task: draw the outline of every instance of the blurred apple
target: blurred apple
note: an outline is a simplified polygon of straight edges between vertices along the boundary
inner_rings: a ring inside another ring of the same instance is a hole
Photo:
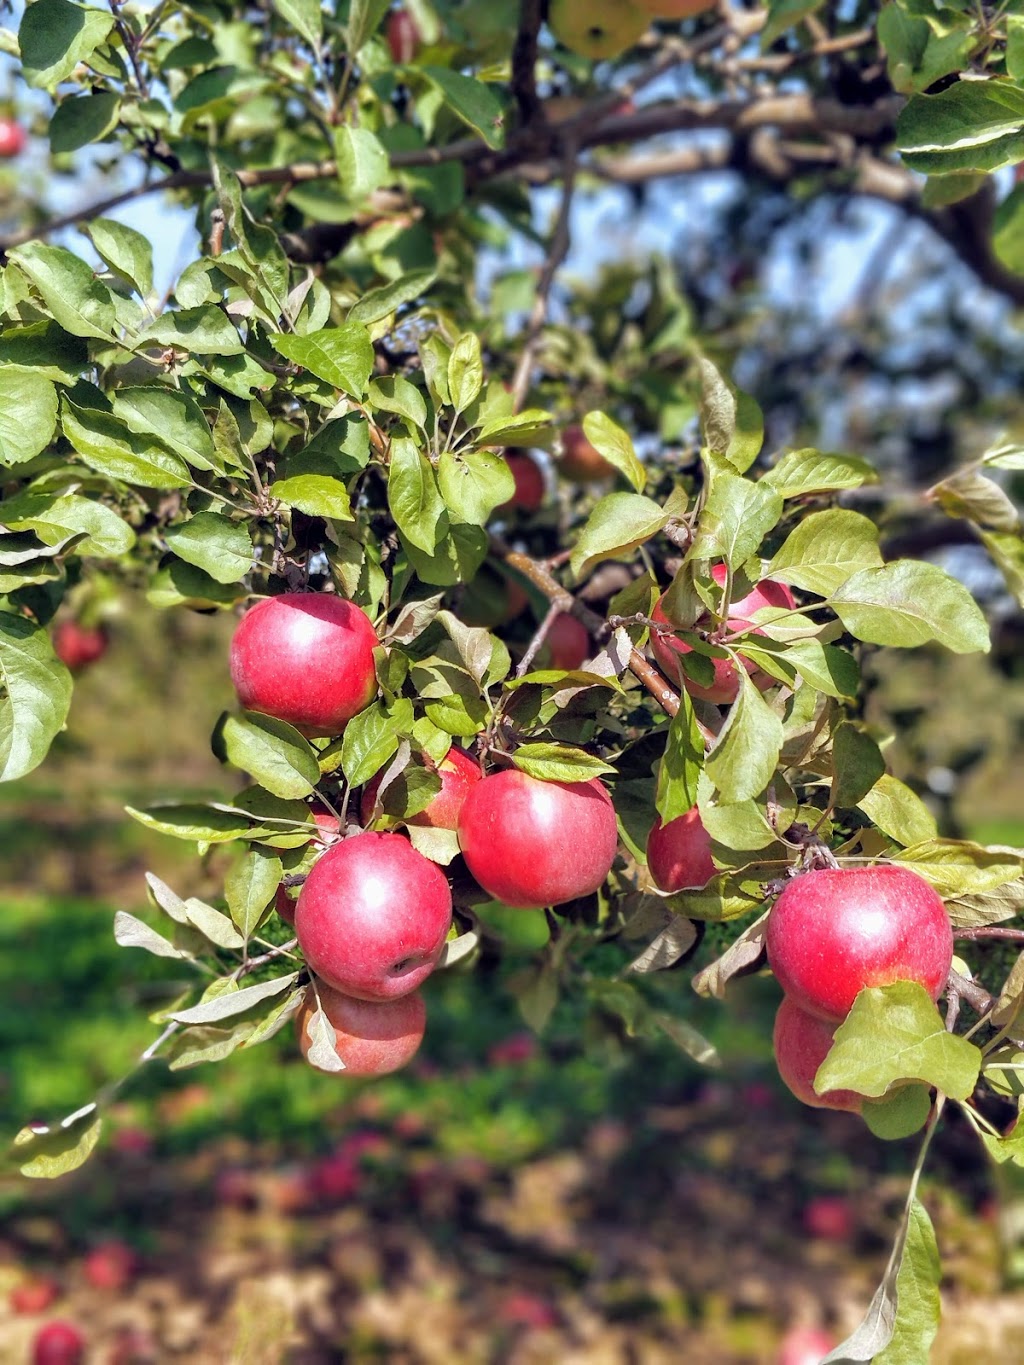
[[[783,1338],[778,1359],[778,1365],[818,1365],[836,1344],[835,1340],[820,1328],[798,1327],[790,1330]]]
[[[80,1331],[70,1322],[58,1320],[44,1325],[35,1336],[32,1346],[31,1365],[82,1365],[85,1358],[86,1342]]]
[[[818,1195],[809,1200],[802,1211],[802,1226],[811,1237],[834,1242],[848,1242],[852,1237],[856,1227],[856,1219],[851,1199],[840,1195]]]
[[[47,1275],[31,1275],[14,1286],[9,1295],[9,1304],[13,1313],[23,1315],[33,1315],[45,1312],[60,1296],[61,1288],[56,1280]]]
[[[138,1269],[138,1257],[134,1250],[122,1241],[114,1239],[95,1246],[86,1256],[83,1263],[83,1272],[86,1280],[93,1288],[101,1290],[120,1290],[126,1288],[134,1278]]]

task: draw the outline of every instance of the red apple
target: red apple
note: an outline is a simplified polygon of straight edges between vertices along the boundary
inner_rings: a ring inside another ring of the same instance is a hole
[[[850,1241],[856,1228],[856,1220],[852,1203],[848,1197],[837,1195],[818,1195],[808,1201],[802,1212],[802,1226],[809,1236],[822,1240],[846,1243]]]
[[[558,1316],[553,1306],[548,1300],[528,1291],[520,1290],[512,1290],[502,1299],[498,1308],[499,1321],[509,1326],[540,1330],[550,1329],[558,1325]]]
[[[13,1313],[23,1315],[36,1315],[44,1312],[60,1297],[61,1289],[56,1280],[49,1276],[41,1275],[34,1275],[21,1281],[12,1288],[9,1295],[9,1304]]]
[[[814,1089],[814,1077],[832,1046],[835,1027],[806,1012],[787,997],[782,1002],[777,1013],[773,1033],[773,1048],[780,1077],[797,1099],[812,1107],[861,1112],[863,1097],[850,1090],[837,1090],[818,1095]]]
[[[405,837],[394,833],[360,833],[330,847],[313,867],[302,888],[295,911],[296,934],[310,970],[338,991],[364,999],[389,999],[413,992],[434,969],[451,923],[452,901],[448,882],[439,868],[416,851]]]
[[[935,1000],[946,982],[953,956],[953,939],[949,918],[941,898],[924,879],[903,866],[883,865],[808,872],[791,880],[777,901],[768,919],[766,938],[768,961],[784,991],[802,1008],[825,1019],[843,1020],[863,987],[881,987],[903,980],[919,982]]]
[[[392,59],[396,65],[403,65],[412,62],[421,44],[421,35],[413,17],[406,10],[398,8],[389,13],[386,25],[386,36]]]
[[[441,789],[423,810],[408,818],[407,824],[451,830],[457,829],[459,812],[470,788],[483,777],[478,763],[460,747],[452,746],[437,768],[441,783]],[[364,825],[368,825],[373,817],[374,804],[383,773],[378,773],[365,787],[361,801],[361,818]]]
[[[487,1054],[488,1063],[495,1066],[506,1065],[520,1065],[533,1059],[537,1054],[538,1049],[536,1037],[531,1033],[520,1032],[512,1035],[492,1045]]]
[[[541,908],[593,893],[602,885],[614,860],[617,848],[616,816],[609,794],[598,778],[576,783],[542,781],[515,769],[490,774],[472,788],[461,810],[458,829],[460,847],[473,878],[494,898],[516,908]]]
[[[109,636],[104,628],[97,626],[90,627],[73,620],[63,620],[55,625],[53,632],[53,647],[58,658],[73,674],[80,671],[99,660],[106,652],[109,646]]]
[[[242,617],[231,642],[230,665],[232,679],[242,707],[287,721],[311,737],[337,735],[350,718],[369,704],[377,690],[373,653],[378,641],[371,621],[357,605],[331,594],[287,593],[261,600]]]
[[[86,1256],[83,1263],[83,1272],[86,1280],[93,1288],[101,1290],[122,1290],[132,1281],[138,1271],[138,1259],[134,1250],[124,1242],[113,1239],[95,1246]]]
[[[542,471],[534,459],[524,451],[511,450],[505,453],[505,460],[513,475],[515,487],[512,497],[498,508],[497,512],[506,512],[518,508],[527,512],[534,512],[540,508],[545,498],[545,485]]]
[[[313,1166],[309,1174],[309,1188],[318,1201],[334,1204],[344,1202],[357,1194],[362,1178],[358,1163],[345,1153],[335,1152],[320,1159]]]
[[[0,117],[0,159],[10,159],[16,157],[24,150],[27,140],[24,128],[15,120],[9,116]]]
[[[553,621],[547,632],[540,655],[544,668],[572,671],[581,667],[590,653],[590,638],[586,629],[577,618],[568,613],[560,613]]]
[[[647,843],[647,866],[655,883],[662,891],[674,892],[687,888],[700,888],[706,885],[717,872],[711,853],[711,840],[701,821],[698,808],[695,806],[666,825],[658,818],[650,832]]]
[[[312,838],[311,842],[314,848],[325,849],[340,837],[340,820],[334,813],[315,800],[311,804],[311,812],[318,834]],[[278,889],[275,898],[275,909],[281,918],[290,925],[294,925],[295,913],[295,900],[283,883]]]
[[[369,1001],[348,996],[318,982],[320,1002],[335,1033],[335,1050],[345,1066],[345,1071],[331,1074],[354,1077],[383,1075],[397,1070],[406,1065],[416,1053],[423,1038],[426,1014],[423,998],[418,991],[385,1001]],[[297,1026],[300,1050],[307,1058],[311,1042],[306,1027],[316,1011],[316,997],[310,989],[297,1016]]]
[[[829,1334],[818,1328],[798,1327],[788,1330],[781,1343],[778,1365],[818,1365],[838,1343]]]
[[[581,426],[575,425],[565,429],[562,436],[562,453],[557,462],[558,472],[569,481],[578,484],[600,481],[614,477],[617,471],[613,465],[602,456],[586,436]]]
[[[735,666],[731,658],[713,658],[714,680],[710,686],[704,687],[691,680],[682,669],[681,656],[691,652],[692,647],[677,636],[651,630],[651,646],[658,664],[669,679],[695,697],[720,704],[735,702],[740,685]],[[795,601],[788,587],[773,581],[763,581],[755,586],[750,593],[730,605],[727,627],[732,632],[750,628],[756,634],[764,633],[752,627],[747,617],[756,610],[768,606],[791,609],[795,607]],[[756,668],[749,660],[743,663],[757,686],[764,691],[776,681]],[[712,567],[712,577],[720,586],[725,583],[728,572],[727,565],[719,563]],[[652,611],[652,620],[670,624],[662,606],[663,596]],[[704,614],[696,624],[696,629],[710,629],[713,623],[710,616]]]
[[[57,1320],[44,1325],[37,1334],[32,1345],[32,1365],[81,1365],[85,1358],[86,1343],[84,1338],[75,1326],[68,1322]]]

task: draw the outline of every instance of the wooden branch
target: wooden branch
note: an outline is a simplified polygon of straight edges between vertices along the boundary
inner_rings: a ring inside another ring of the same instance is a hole
[[[522,126],[528,128],[544,122],[543,106],[537,91],[536,78],[536,65],[538,58],[538,36],[542,21],[542,0],[521,0],[519,26],[512,54],[512,71],[511,88],[516,101]]]

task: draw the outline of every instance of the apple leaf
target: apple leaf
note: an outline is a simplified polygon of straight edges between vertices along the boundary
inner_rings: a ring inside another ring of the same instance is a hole
[[[443,529],[439,524],[445,508],[432,465],[426,455],[408,438],[393,439],[388,480],[388,502],[396,524],[406,540],[429,555],[433,553]]]
[[[906,865],[930,883],[942,898],[986,893],[1019,879],[1024,871],[1024,854],[1011,849],[989,848],[964,840],[932,838],[905,848],[892,855],[893,861]]]
[[[78,1168],[89,1158],[99,1139],[102,1129],[102,1118],[97,1105],[92,1103],[55,1125],[32,1125],[22,1129],[13,1139],[13,1153],[19,1164],[20,1174],[30,1178],[54,1179]]]
[[[692,549],[694,559],[724,559],[730,566],[737,567],[755,554],[762,540],[777,524],[783,509],[783,501],[780,494],[764,483],[754,483],[736,474],[716,472],[713,476]]]
[[[898,1087],[885,1096],[875,1100],[865,1100],[861,1115],[872,1134],[883,1140],[901,1140],[919,1131],[926,1123],[932,1107],[931,1095],[927,1086],[920,1084],[912,1084]]]
[[[301,336],[284,333],[270,334],[269,341],[279,353],[327,383],[357,399],[364,397],[374,361],[373,349],[367,329],[359,322],[349,321],[339,326],[327,328]]]
[[[701,387],[700,418],[702,444],[705,450],[721,457],[738,474],[745,472],[757,457],[764,440],[763,416],[757,403],[752,397],[735,389],[724,377],[714,364],[703,356],[697,361]]]
[[[831,801],[834,806],[844,809],[854,806],[870,791],[885,772],[885,761],[877,744],[866,731],[850,721],[843,721],[836,728],[833,735],[833,776]]]
[[[937,824],[930,810],[911,788],[890,774],[883,773],[871,789],[856,802],[857,806],[882,833],[905,847],[930,841],[937,837]]]
[[[247,1011],[263,1001],[278,995],[289,988],[298,978],[298,972],[293,972],[258,984],[224,992],[205,999],[199,1004],[188,1009],[172,1012],[169,1017],[179,1023],[187,1025],[216,1023]]]
[[[775,489],[785,499],[800,497],[813,493],[835,492],[859,487],[878,480],[877,472],[867,461],[852,455],[837,453],[825,453],[809,447],[786,452],[761,480]]]
[[[679,711],[669,724],[665,749],[658,766],[657,785],[655,801],[657,811],[663,822],[667,823],[682,815],[697,803],[697,782],[702,770],[705,746],[690,697],[684,690],[680,696]]]
[[[253,547],[250,528],[246,524],[233,521],[224,515],[210,511],[200,511],[187,520],[166,529],[164,533],[167,542],[174,554],[206,573],[218,583],[227,584],[239,581],[251,570],[253,562]]]
[[[253,712],[239,714],[223,713],[216,725],[213,736],[213,749],[218,758],[245,772],[274,795],[286,799],[295,799],[310,795],[321,775],[315,752],[299,731],[285,721]]]
[[[541,780],[574,783],[587,781],[602,774],[615,773],[615,768],[598,757],[578,748],[556,743],[535,742],[521,745],[512,755],[512,762],[517,768],[531,776]]]
[[[838,589],[860,569],[882,566],[878,528],[866,516],[844,509],[830,509],[810,514],[795,527],[769,563],[765,576],[789,584],[820,596],[827,596]]]
[[[981,1052],[972,1042],[946,1031],[941,1015],[925,989],[916,982],[902,981],[883,988],[864,988],[858,995],[846,1020],[838,1027],[832,1048],[816,1074],[814,1088],[819,1095],[835,1089],[848,1089],[869,1097],[880,1097],[898,1081],[921,1081],[956,1099],[964,1100],[972,1094],[980,1072]]]
[[[0,700],[0,781],[13,781],[32,771],[45,757],[53,740],[63,727],[69,710],[72,690],[71,675],[55,655],[48,631],[23,616],[0,611],[0,683],[5,694]]]
[[[669,519],[669,514],[654,501],[639,493],[608,493],[594,507],[573,549],[570,563],[573,574],[578,579],[603,560],[624,557],[658,533]]]
[[[193,956],[190,952],[180,949],[144,922],[128,912],[119,911],[115,914],[113,930],[115,940],[119,946],[138,947],[156,956],[187,960],[192,960]]]
[[[308,1063],[318,1069],[330,1073],[336,1073],[346,1070],[345,1065],[338,1054],[336,1046],[336,1033],[317,996],[317,1008],[305,1023],[305,1031],[310,1044],[306,1057]],[[316,989],[310,985],[307,990]]]
[[[281,859],[257,847],[246,853],[228,869],[225,879],[225,894],[232,921],[245,942],[254,933],[275,895],[283,874]]]
[[[600,412],[590,412],[583,419],[583,429],[586,437],[602,456],[630,482],[638,493],[642,493],[646,480],[646,472],[635,451],[632,440],[628,433],[610,418]]]
[[[782,722],[740,664],[737,671],[741,689],[706,763],[706,770],[725,803],[741,802],[757,795],[766,788],[776,769],[784,738]]]
[[[53,436],[57,414],[57,391],[52,380],[34,371],[10,367],[0,367],[0,465],[11,467],[31,460],[46,448]]]
[[[990,647],[988,628],[984,615],[969,590],[936,565],[922,561],[904,560],[857,572],[830,596],[830,605],[852,635],[868,643],[901,647],[914,647],[934,640],[956,653],[987,652]]]

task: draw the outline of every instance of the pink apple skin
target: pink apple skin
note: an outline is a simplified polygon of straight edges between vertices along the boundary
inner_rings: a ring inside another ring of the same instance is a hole
[[[834,1338],[820,1328],[798,1327],[790,1330],[784,1337],[781,1344],[778,1365],[818,1365],[837,1344]]]
[[[648,868],[655,883],[662,891],[673,892],[688,888],[702,888],[718,872],[712,860],[710,837],[705,829],[696,806],[666,825],[658,818],[648,835],[647,856]]]
[[[777,1067],[781,1078],[797,1099],[810,1107],[843,1110],[860,1113],[864,1097],[850,1090],[837,1090],[818,1095],[814,1089],[814,1077],[831,1048],[836,1026],[807,1013],[787,997],[783,1001],[777,1013],[773,1033],[773,1045]]]
[[[544,476],[539,466],[531,456],[524,451],[509,450],[505,456],[505,461],[514,476],[515,488],[512,497],[498,508],[497,512],[507,512],[517,508],[527,512],[537,511],[543,503],[545,496]]]
[[[572,671],[580,668],[590,653],[590,637],[582,623],[569,613],[562,613],[555,617],[546,635],[541,653],[542,667],[567,671]]]
[[[452,919],[452,901],[448,882],[439,868],[416,851],[404,836],[393,833],[362,833],[335,844],[316,862],[301,890],[295,909],[295,930],[309,969],[337,991],[366,1000],[392,999],[413,992],[430,975],[441,953]]]
[[[72,673],[77,673],[102,658],[109,647],[109,634],[102,626],[85,626],[75,620],[65,620],[58,623],[53,629],[53,645],[55,654]]]
[[[810,1199],[803,1209],[801,1219],[803,1227],[809,1236],[817,1239],[842,1243],[849,1242],[856,1231],[856,1219],[853,1204],[850,1198],[840,1195],[819,1195]]]
[[[692,651],[692,647],[676,636],[651,631],[651,646],[657,662],[670,681],[684,688],[691,696],[719,704],[734,702],[739,692],[739,679],[734,662],[729,658],[713,658],[714,680],[710,687],[703,687],[689,679],[682,670],[680,657]],[[752,628],[755,634],[764,633],[751,626],[747,617],[755,611],[767,606],[791,609],[795,607],[795,600],[787,586],[767,580],[758,584],[744,597],[731,603],[727,623],[731,632]],[[757,686],[763,691],[776,681],[745,659],[744,665]],[[712,576],[717,585],[724,585],[728,572],[726,564],[713,565]],[[650,618],[670,625],[660,598]],[[712,621],[706,614],[696,624],[698,629],[707,629]]]
[[[883,864],[866,867],[813,871],[794,878],[786,887],[769,915],[766,936],[767,959],[785,993],[804,1009],[834,1022],[846,1018],[861,988],[886,986],[904,980],[919,982],[936,1000],[946,982],[952,960],[953,940],[950,921],[942,900],[928,883],[907,868]]]
[[[415,992],[391,1000],[369,1001],[347,996],[318,982],[321,1005],[335,1031],[335,1048],[346,1068],[344,1072],[330,1073],[350,1077],[366,1077],[387,1074],[405,1066],[417,1052],[424,1034],[426,1015],[422,994]],[[307,1057],[311,1045],[306,1026],[316,1011],[316,997],[310,989],[297,1016],[298,1040],[303,1057]]]
[[[593,893],[604,883],[618,849],[615,812],[608,792],[597,778],[583,783],[545,782],[512,768],[486,777],[472,789],[461,810],[458,831],[461,850],[473,877],[492,897],[516,908],[541,908]]]
[[[459,812],[472,786],[482,778],[480,767],[470,755],[460,748],[453,745],[436,769],[442,786],[424,810],[409,818],[406,824],[452,830],[457,828]],[[367,785],[362,796],[360,810],[363,825],[369,824],[373,816],[374,804],[382,776],[379,772]]]
[[[73,1324],[62,1320],[56,1320],[42,1326],[33,1341],[31,1361],[33,1365],[81,1365],[85,1358],[86,1343],[84,1337]]]
[[[615,466],[605,459],[589,440],[581,426],[575,425],[565,429],[562,438],[562,455],[557,461],[558,472],[571,483],[580,484],[602,481],[615,477],[617,472]],[[616,114],[629,111],[617,109]]]
[[[243,708],[285,720],[310,737],[338,735],[349,719],[370,703],[377,689],[372,650],[379,644],[371,622],[357,605],[330,594],[288,593],[258,601],[241,619],[230,645],[231,678]]]

